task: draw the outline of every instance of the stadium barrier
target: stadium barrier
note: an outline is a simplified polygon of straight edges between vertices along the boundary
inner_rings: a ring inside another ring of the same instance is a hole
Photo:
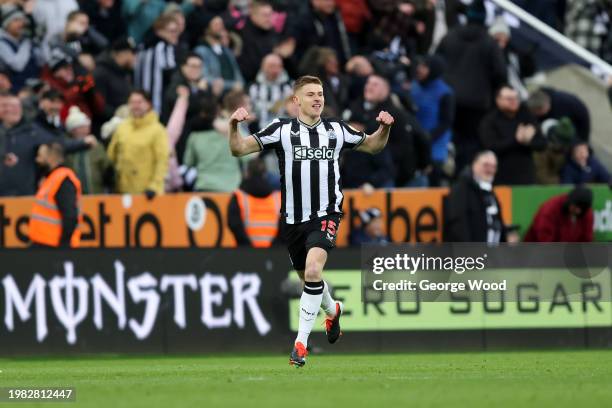
[[[110,352],[115,353],[180,353],[256,351],[285,352],[293,340],[297,322],[299,286],[293,297],[285,290],[287,277],[295,279],[285,250],[219,249],[86,249],[78,251],[56,251],[34,249],[29,251],[3,250],[0,277],[0,356]],[[324,276],[333,288],[333,296],[346,304],[342,325],[347,334],[333,352],[441,350],[551,347],[612,347],[612,302],[589,299],[568,300],[555,282],[542,283],[524,282],[531,287],[525,299],[475,303],[460,299],[450,302],[361,302],[360,256],[358,249],[339,249],[332,253]],[[326,350],[327,344],[318,322],[311,343]],[[553,301],[543,301],[554,291]]]
[[[227,225],[227,211],[230,195],[218,193],[160,195],[150,202],[144,196],[116,195],[85,196],[83,200],[83,209],[85,216],[82,239],[84,247],[109,248],[152,247],[170,248],[235,247],[235,241]],[[369,196],[358,190],[346,190],[343,210],[346,215],[338,233],[338,247],[347,246],[349,233],[360,224],[358,212],[372,206],[379,208],[385,221],[385,226],[393,242],[440,242],[442,234],[442,199],[448,192],[447,188],[431,189],[408,189],[378,190]],[[504,222],[520,224],[522,234],[526,232],[539,205],[551,196],[567,191],[570,187],[556,186],[528,187],[499,187],[495,190],[500,200]],[[28,223],[32,202],[32,197],[18,198],[0,198],[0,248],[22,248],[28,245]],[[595,241],[612,241],[612,197],[607,186],[594,186]]]

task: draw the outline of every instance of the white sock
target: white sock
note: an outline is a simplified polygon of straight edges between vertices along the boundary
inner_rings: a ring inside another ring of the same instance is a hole
[[[328,317],[333,317],[336,315],[336,303],[331,296],[327,282],[324,281],[323,297],[322,298],[321,307]]]
[[[308,343],[308,338],[313,327],[322,301],[324,285],[322,280],[319,282],[305,282],[304,290],[300,299],[299,321],[298,332],[295,342],[301,342],[306,348]]]

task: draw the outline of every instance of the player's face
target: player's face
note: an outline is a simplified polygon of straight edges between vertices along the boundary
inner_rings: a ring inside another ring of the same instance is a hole
[[[322,86],[317,84],[307,84],[298,90],[296,94],[296,102],[302,115],[309,117],[319,117],[323,111],[324,105],[324,98]]]

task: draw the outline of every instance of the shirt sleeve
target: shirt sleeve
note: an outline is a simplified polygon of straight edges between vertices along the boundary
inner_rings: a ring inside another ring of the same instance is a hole
[[[276,120],[261,130],[253,134],[253,136],[260,146],[260,150],[265,150],[274,149],[281,140],[281,130],[283,122]]]
[[[358,147],[358,146],[362,144],[366,137],[366,133],[362,131],[358,131],[343,121],[339,121],[340,124],[343,131],[344,138],[344,142],[343,149],[354,149]]]

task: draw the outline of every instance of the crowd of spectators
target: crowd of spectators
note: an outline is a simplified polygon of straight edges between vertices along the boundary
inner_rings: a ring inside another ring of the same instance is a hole
[[[82,181],[84,194],[111,192],[154,195],[179,191],[233,191],[239,186],[254,155],[239,160],[231,156],[227,141],[228,117],[235,108],[244,107],[252,114],[243,131],[253,133],[278,117],[297,115],[291,97],[291,83],[302,74],[318,75],[324,83],[326,116],[340,117],[358,129],[373,131],[379,110],[388,110],[395,118],[388,145],[377,157],[349,151],[341,159],[344,187],[360,188],[440,186],[462,181],[479,151],[488,150],[496,156],[495,185],[609,182],[610,174],[594,155],[589,143],[591,126],[588,108],[574,95],[547,87],[528,93],[523,79],[536,71],[532,54],[514,47],[506,21],[499,19],[486,26],[487,12],[483,1],[435,0],[0,0],[0,196],[33,195],[37,186],[36,148],[54,139],[65,145],[67,161]],[[605,59],[610,54],[610,6],[607,0],[515,2]],[[274,157],[263,156],[269,183],[279,186]]]

